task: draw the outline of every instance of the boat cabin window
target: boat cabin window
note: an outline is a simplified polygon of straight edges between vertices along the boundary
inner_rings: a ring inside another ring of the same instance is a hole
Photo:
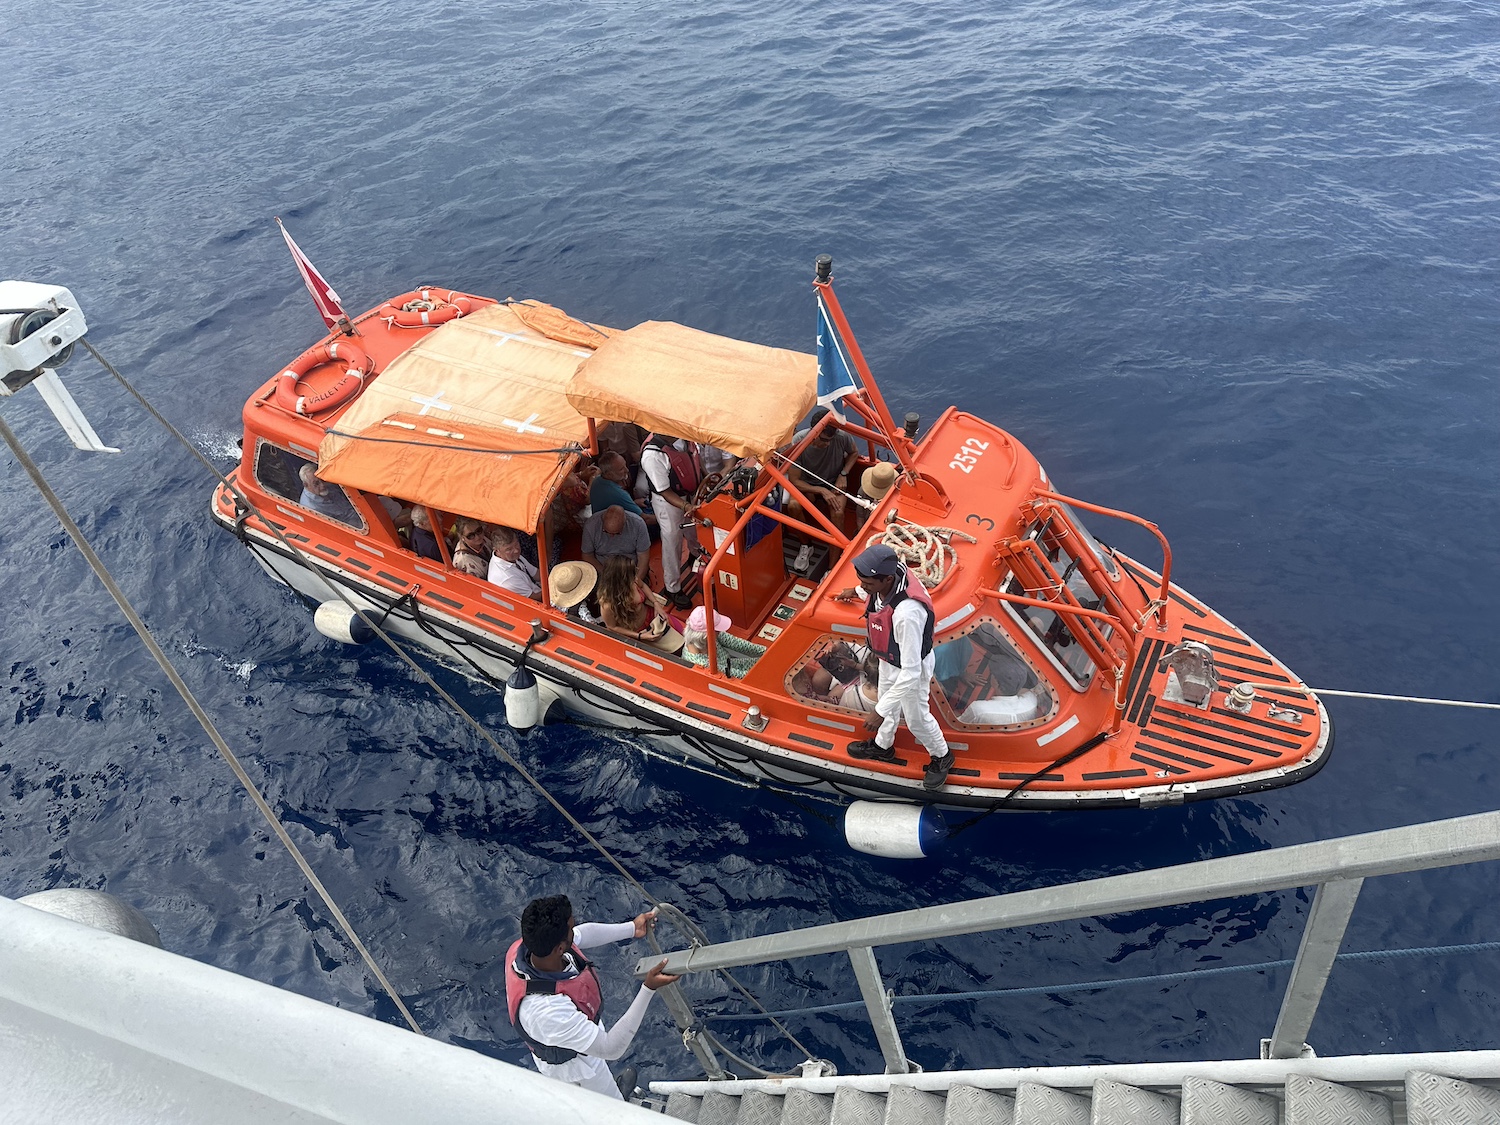
[[[1054,710],[1054,696],[1046,682],[1018,651],[996,621],[982,618],[973,628],[934,647],[935,679],[942,691],[938,697],[957,725],[972,727],[1014,726],[1048,718]]]
[[[869,710],[873,707],[862,707],[855,696],[860,692],[861,672],[868,650],[864,644],[839,635],[825,635],[794,665],[786,680],[787,691],[794,697],[816,705],[849,708],[855,710]]]
[[[303,457],[261,439],[257,442],[254,464],[254,473],[257,483],[268,492],[314,512],[361,531],[366,531],[365,521],[352,504],[347,493],[341,486],[322,480],[311,486],[304,482],[304,468],[316,469],[316,460]]]
[[[1006,611],[1034,634],[1043,649],[1076,687],[1083,689],[1089,687],[1097,667],[1076,640],[1069,622],[1054,611],[1038,607],[1005,605]],[[1078,560],[1049,532],[1048,525],[1033,525],[1026,537],[1038,541],[1046,558],[1081,607],[1098,611],[1104,604],[1101,596],[1094,590],[1080,570]],[[1013,573],[1002,588],[1008,593],[1037,598],[1040,592],[1027,590]],[[1106,555],[1085,531],[1085,537],[1102,561]],[[1107,573],[1117,574],[1118,570],[1110,558]],[[1107,638],[1112,632],[1112,626],[1102,625],[1102,633]]]

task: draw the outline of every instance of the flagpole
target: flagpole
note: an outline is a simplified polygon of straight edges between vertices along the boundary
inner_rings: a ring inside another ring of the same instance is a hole
[[[816,260],[814,285],[826,308],[841,339],[846,345],[862,384],[862,388],[874,410],[888,446],[896,454],[906,472],[915,472],[913,453],[916,445],[902,431],[897,429],[832,287],[832,258],[826,254]]]
[[[347,336],[359,335],[348,315],[343,308],[340,297],[290,235],[278,215],[274,219],[292,256],[299,273],[321,317],[330,331],[338,331]]]

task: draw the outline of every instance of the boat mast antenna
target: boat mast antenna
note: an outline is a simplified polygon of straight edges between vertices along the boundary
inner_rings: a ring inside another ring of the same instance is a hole
[[[75,446],[84,451],[118,453],[120,449],[104,445],[55,371],[70,359],[76,343],[82,340],[88,330],[84,315],[72,293],[67,288],[17,281],[4,281],[0,283],[0,397],[8,397],[33,384]]]

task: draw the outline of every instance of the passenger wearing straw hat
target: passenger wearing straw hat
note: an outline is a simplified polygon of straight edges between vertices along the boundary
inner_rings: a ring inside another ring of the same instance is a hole
[[[554,607],[563,610],[569,615],[589,624],[601,624],[596,601],[592,596],[597,583],[597,569],[588,562],[568,561],[553,567],[549,572],[549,589]]]
[[[879,462],[864,471],[860,481],[860,494],[871,501],[881,501],[895,484],[899,474],[896,466],[886,462]]]

